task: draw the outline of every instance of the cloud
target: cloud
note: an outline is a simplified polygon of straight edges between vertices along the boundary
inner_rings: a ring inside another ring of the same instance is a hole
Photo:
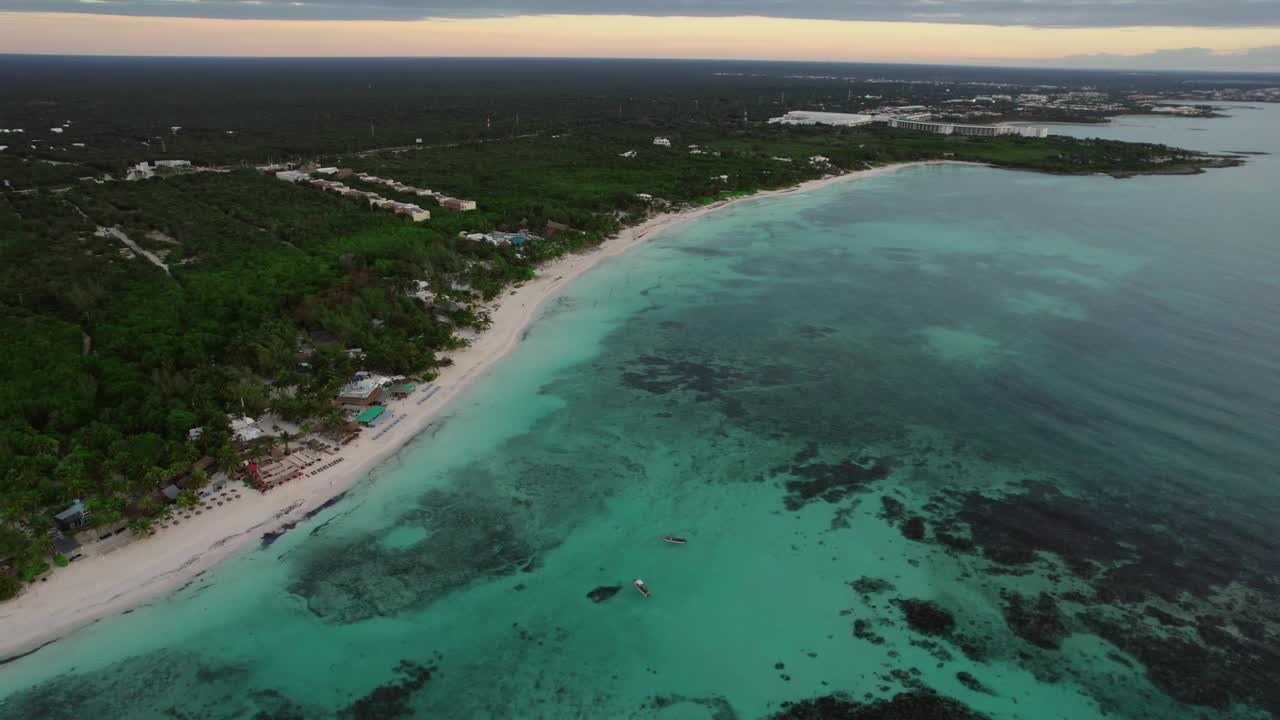
[[[1280,45],[1252,48],[1239,51],[1221,51],[1199,47],[1175,49],[1165,49],[1143,54],[1129,55],[1108,53],[1072,55],[1057,59],[1031,61],[1033,65],[1075,68],[1125,69],[1146,70],[1183,70],[1280,72]]]
[[[731,15],[818,19],[1025,25],[1047,27],[1114,27],[1147,26],[1210,27],[1280,27],[1280,0],[0,0],[0,11],[71,12],[147,16],[265,19],[332,19],[409,20],[427,17],[485,17],[523,15],[571,14],[726,17]]]

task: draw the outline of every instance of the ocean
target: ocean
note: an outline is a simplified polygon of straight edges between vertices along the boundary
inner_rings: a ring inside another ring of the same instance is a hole
[[[389,463],[304,524],[221,565],[169,596],[96,624],[0,668],[0,718],[642,718],[659,720],[761,718],[1267,718],[1280,714],[1280,482],[1275,451],[1280,420],[1280,159],[1257,154],[1243,167],[1188,177],[1062,177],[965,166],[922,167],[736,205],[706,216],[598,267],[551,300],[516,349]],[[1236,107],[1227,119],[1127,118],[1110,127],[1055,127],[1055,132],[1161,142],[1207,150],[1280,152],[1280,107]],[[646,600],[630,584],[639,577],[653,592]]]

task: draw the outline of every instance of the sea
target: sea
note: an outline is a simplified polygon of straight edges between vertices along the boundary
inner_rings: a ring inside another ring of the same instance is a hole
[[[1280,106],[1232,105],[1223,119],[1125,117],[1108,126],[1055,126],[1053,132],[1248,153],[1245,166],[1191,176],[1069,177],[968,166],[923,166],[734,205],[691,222],[596,268],[548,302],[516,348],[391,460],[323,510],[277,539],[264,540],[169,595],[92,625],[0,668],[0,717],[17,719],[606,718],[721,720],[769,718],[1258,719],[1280,715],[1280,156]]]

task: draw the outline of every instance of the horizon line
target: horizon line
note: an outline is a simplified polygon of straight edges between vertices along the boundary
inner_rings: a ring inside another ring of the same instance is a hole
[[[1077,67],[1047,64],[1029,65],[954,62],[948,63],[903,61],[899,62],[843,60],[755,59],[747,58],[625,57],[557,56],[518,55],[504,56],[482,55],[312,55],[281,56],[273,55],[212,55],[120,54],[41,52],[12,53],[0,52],[0,60],[11,58],[52,58],[130,60],[257,60],[280,61],[315,60],[447,60],[541,61],[566,60],[608,62],[653,62],[730,63],[900,66],[1080,72],[1142,74],[1188,73],[1280,76],[1280,70],[1226,70],[1187,68]]]

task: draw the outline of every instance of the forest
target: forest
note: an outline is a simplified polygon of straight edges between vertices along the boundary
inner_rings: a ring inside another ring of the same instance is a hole
[[[21,76],[10,58],[1,77],[0,126],[63,127],[65,137],[12,149],[0,158],[0,333],[6,349],[0,359],[0,598],[11,596],[55,561],[52,515],[80,498],[97,524],[125,523],[142,535],[167,508],[156,492],[203,457],[236,474],[246,450],[231,442],[230,417],[268,413],[319,428],[342,424],[332,399],[353,372],[364,368],[428,379],[464,341],[457,331],[486,327],[484,305],[553,257],[584,250],[652,213],[888,163],[941,158],[1063,174],[1189,172],[1236,162],[1156,145],[1087,140],[943,137],[871,126],[847,129],[769,125],[763,121],[780,106],[751,101],[777,90],[778,80],[731,80],[659,67],[666,84],[653,81],[654,65],[600,62],[567,73],[557,64],[458,62],[425,74],[412,64],[262,63],[254,81],[241,84],[245,61],[210,67],[193,60],[164,65],[109,60],[93,66],[50,60]],[[453,212],[428,201],[432,219],[416,224],[351,199],[279,180],[252,165],[269,161],[322,162],[478,201],[475,212]],[[127,164],[163,158],[188,158],[201,168],[123,182]],[[466,240],[461,233],[523,230],[539,237],[521,248]],[[436,299],[431,305],[413,294],[423,282]],[[407,79],[410,92],[373,71]],[[102,228],[130,238],[150,259]],[[804,106],[803,91],[781,107]],[[654,146],[655,135],[670,139],[670,148]],[[180,77],[192,92],[172,92]]]

